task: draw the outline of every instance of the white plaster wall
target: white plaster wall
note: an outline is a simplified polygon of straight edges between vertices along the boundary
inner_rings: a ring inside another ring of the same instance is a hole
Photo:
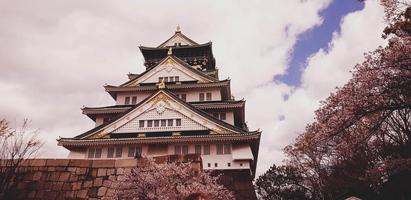
[[[193,77],[189,75],[174,67],[171,67],[169,68],[165,66],[163,68],[158,71],[154,74],[142,82],[143,83],[158,83],[159,81],[159,77],[164,77],[179,76],[179,82],[190,81],[194,81],[198,80]]]
[[[130,97],[130,105],[132,101],[132,97],[135,96],[137,97],[137,103],[138,103],[145,99],[152,94],[154,93],[152,92],[136,92],[132,93],[122,93],[117,95],[116,104],[117,105],[124,105],[125,103],[125,99],[126,97]]]
[[[209,89],[193,90],[185,92],[187,94],[186,101],[189,102],[196,102],[200,100],[199,97],[199,93],[204,93],[206,100],[206,94],[207,92],[211,92],[212,94],[212,101],[220,101],[221,99],[221,91],[217,88],[213,89]],[[184,93],[184,92],[180,92],[180,93]]]
[[[234,116],[233,112],[226,112],[226,120],[222,120],[232,125],[234,125]]]
[[[96,117],[96,124],[95,125],[96,127],[102,124],[103,124],[104,120],[104,118],[102,117]]]
[[[250,169],[249,160],[242,160],[234,161],[232,154],[217,155],[217,149],[216,144],[210,144],[210,155],[201,155],[202,161],[203,169]],[[151,146],[150,152],[148,149],[148,145],[142,145],[142,153],[143,157],[149,157],[169,155],[174,155],[175,151],[175,144],[170,144],[165,149],[161,148],[156,148],[155,146]],[[128,156],[128,145],[122,145],[122,158],[107,158],[107,154],[108,148],[107,146],[102,147],[102,154],[101,158],[92,158],[95,159],[131,159]],[[88,151],[86,150],[77,150],[75,151],[70,151],[68,158],[75,159],[87,159]],[[188,154],[195,154],[195,144],[188,144],[189,148],[188,149]],[[227,163],[231,163],[231,166],[229,168]],[[177,144],[180,145],[187,145],[185,144]],[[210,162],[210,167],[207,166]],[[215,167],[216,162],[218,166]],[[201,144],[202,146],[205,144]]]

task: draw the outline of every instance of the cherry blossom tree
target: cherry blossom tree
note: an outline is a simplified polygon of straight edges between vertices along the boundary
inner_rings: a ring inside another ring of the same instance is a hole
[[[353,195],[368,199],[411,199],[411,191],[409,187],[411,183],[411,30],[411,6],[404,1],[382,0],[382,4],[385,8],[388,26],[383,35],[388,39],[388,45],[365,54],[365,61],[355,66],[352,72],[352,77],[343,87],[339,88],[326,99],[315,113],[315,121],[307,126],[304,132],[297,138],[295,142],[284,149],[287,156],[286,166],[295,167],[299,177],[302,177],[301,185],[311,191],[310,199],[339,199]]]
[[[25,119],[20,127],[11,128],[9,122],[4,119],[0,120],[0,160],[1,164],[0,171],[0,199],[12,199],[16,186],[19,182],[21,177],[19,177],[18,169],[21,165],[23,161],[32,158],[36,157],[36,156],[43,144],[42,140],[38,138],[39,130],[34,130],[30,128],[30,124],[29,120]]]
[[[173,200],[206,199],[225,200],[234,199],[233,193],[222,185],[218,183],[219,176],[212,176],[209,172],[200,170],[193,169],[191,162],[186,162],[156,163],[153,159],[147,159],[142,165],[135,168],[129,173],[126,174],[123,180],[119,181],[116,192],[116,199],[123,199],[148,200]]]

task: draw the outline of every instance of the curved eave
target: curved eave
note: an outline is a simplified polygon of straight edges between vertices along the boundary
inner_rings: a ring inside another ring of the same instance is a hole
[[[212,42],[207,42],[207,43],[195,45],[176,46],[172,47],[173,49],[174,50],[181,49],[185,49],[189,48],[193,49],[193,48],[212,47]],[[142,52],[147,50],[148,51],[169,51],[167,50],[171,47],[153,47],[139,46],[140,51]]]
[[[66,147],[79,147],[84,146],[107,145],[112,145],[143,144],[162,144],[173,143],[196,142],[202,142],[229,141],[233,142],[238,141],[246,141],[259,140],[262,132],[256,131],[254,132],[250,132],[246,134],[216,134],[210,135],[188,136],[179,136],[157,137],[149,137],[133,138],[129,138],[91,139],[84,139],[62,138],[58,139],[58,145]]]

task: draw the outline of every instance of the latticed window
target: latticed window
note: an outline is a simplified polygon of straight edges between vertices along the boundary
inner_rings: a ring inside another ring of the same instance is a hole
[[[167,125],[169,126],[173,126],[173,119],[168,119],[167,122],[168,120]]]
[[[203,154],[206,155],[210,155],[210,145],[208,144],[206,145],[204,145],[203,148]]]
[[[224,144],[224,154],[231,154],[231,145],[229,144]]]
[[[113,158],[114,157],[114,153],[115,149],[114,147],[109,147],[107,153],[107,158]]]
[[[161,127],[165,127],[167,123],[167,120],[163,119],[165,120],[161,120]]]
[[[223,153],[223,144],[218,144],[216,145],[217,151],[217,155],[222,155]]]
[[[176,126],[181,126],[181,119],[176,119]]]
[[[181,153],[181,145],[175,145],[175,155],[180,155]]]
[[[101,148],[90,148],[88,151],[88,158],[101,158],[102,150]]]
[[[139,120],[139,126],[140,128],[144,127],[144,122],[146,121],[142,120]]]
[[[181,150],[182,150],[182,154],[184,155],[188,154],[189,147],[187,146],[189,145],[182,145]]]
[[[125,104],[128,105],[130,104],[130,97],[125,97]]]
[[[118,158],[122,157],[122,146],[116,146],[115,151],[115,157]]]
[[[133,95],[131,104],[135,105],[137,102],[137,98],[138,97],[134,96]]]
[[[154,120],[154,127],[159,127],[159,120]]]
[[[142,154],[142,147],[140,146],[129,146],[128,157],[130,157],[141,158]]]
[[[196,154],[200,155],[201,153],[202,148],[201,147],[203,146],[199,145],[195,145],[195,154]]]
[[[152,127],[153,125],[153,120],[147,120],[147,127]]]
[[[199,101],[204,101],[204,93],[199,93]]]
[[[207,101],[211,101],[212,99],[212,94],[213,93],[210,92],[206,93],[206,99]]]
[[[174,78],[175,82],[179,82],[179,76],[175,76]]]

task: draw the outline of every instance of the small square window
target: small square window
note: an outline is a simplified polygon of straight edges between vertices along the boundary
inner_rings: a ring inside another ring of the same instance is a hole
[[[167,123],[167,120],[163,119],[165,120],[161,120],[161,127],[165,127]]]
[[[174,77],[169,77],[169,82],[174,82]]]
[[[209,164],[206,166],[211,167],[211,163],[207,163]]]
[[[153,125],[153,120],[147,120],[147,127],[152,127]]]
[[[158,82],[162,82],[163,78],[164,77],[159,77],[158,80],[159,78]]]
[[[133,95],[131,104],[135,105],[137,102],[137,98],[138,97],[134,96]]]
[[[216,164],[213,166],[218,167],[218,163],[214,163]]]
[[[128,105],[130,104],[130,97],[125,97],[125,104]]]
[[[211,101],[212,99],[212,93],[208,92],[207,94],[206,92],[206,99],[207,101]]]
[[[179,76],[175,76],[174,78],[175,82],[179,82]]]
[[[231,167],[231,163],[229,161],[227,164],[228,167]]]
[[[139,120],[139,126],[140,128],[144,127],[144,120]]]
[[[176,119],[176,126],[181,126],[181,119]]]
[[[220,120],[226,120],[226,113],[220,113]]]
[[[240,163],[240,166],[243,166],[243,163]]]
[[[168,127],[169,126],[173,126],[173,119],[168,119],[167,122]]]
[[[199,101],[204,101],[204,93],[199,93]]]
[[[154,120],[154,127],[159,127],[159,120]]]
[[[164,77],[164,82],[169,82],[169,81],[168,77]]]

